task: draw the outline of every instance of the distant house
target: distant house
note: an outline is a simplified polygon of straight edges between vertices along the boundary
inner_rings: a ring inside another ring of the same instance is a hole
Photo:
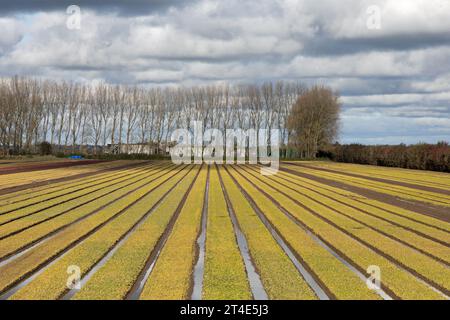
[[[108,144],[107,148],[106,148],[105,152],[109,154],[142,154],[153,155],[157,154],[162,155],[169,155],[170,153],[171,144],[167,145],[163,143],[158,144],[156,143],[135,143],[133,144]]]

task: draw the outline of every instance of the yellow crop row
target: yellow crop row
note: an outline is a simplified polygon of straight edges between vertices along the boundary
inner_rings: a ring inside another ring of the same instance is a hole
[[[187,173],[187,168],[178,173],[165,183],[160,185],[152,192],[141,199],[124,213],[87,238],[79,245],[70,251],[54,264],[52,265],[26,286],[22,288],[12,296],[12,299],[57,299],[63,295],[68,289],[66,285],[68,276],[67,271],[68,266],[75,265],[80,268],[83,277],[110,249],[117,242],[141,219],[145,216],[148,211]],[[153,220],[155,216],[152,214],[146,218]],[[190,177],[184,178],[188,181],[192,180],[192,173]],[[181,191],[184,189],[176,187],[174,191]]]
[[[169,222],[197,173],[198,169],[194,168],[189,174],[164,200],[151,214],[130,236],[126,241],[115,253],[93,276],[74,297],[74,299],[124,299],[142,271],[148,260],[151,254],[155,251],[155,247],[159,239],[166,229]]]
[[[149,179],[136,185],[130,191],[134,191],[123,198],[117,199],[117,195],[113,195],[113,199],[116,199],[114,203],[102,208],[95,214],[75,224],[69,226],[50,240],[45,242],[29,251],[26,255],[19,256],[18,258],[0,268],[0,272],[2,276],[0,279],[0,292],[4,290],[27,274],[35,270],[82,237],[99,227],[108,222],[144,196],[156,188],[162,183],[174,175],[178,172],[176,170],[166,171],[164,175],[156,179]],[[90,213],[96,205],[91,203],[87,207]],[[8,238],[7,241],[12,238]]]
[[[333,210],[328,208],[316,201],[314,201],[281,185],[271,187],[270,180],[261,175],[257,178],[250,176],[246,173],[242,173],[264,188],[267,192],[271,189],[284,193],[279,196],[280,202],[284,205],[291,203],[295,204],[288,196],[296,200],[304,206],[316,213],[317,215],[322,217],[333,223],[349,234],[356,238],[374,246],[387,255],[400,262],[404,265],[412,269],[419,274],[449,291],[450,287],[450,269],[438,261],[377,232],[366,227],[360,223],[341,214],[337,210]],[[343,206],[338,204],[334,206],[339,209]]]
[[[335,213],[331,212],[325,216],[334,222],[338,222],[342,223],[344,227],[348,228],[353,236],[348,235],[322,219],[313,214],[278,191],[278,189],[273,188],[263,183],[258,179],[243,173],[244,176],[279,203],[282,207],[307,226],[316,234],[355,264],[362,270],[366,270],[369,266],[374,265],[379,266],[382,271],[383,284],[393,292],[397,297],[408,299],[439,299],[443,297],[417,279],[409,273],[400,268],[389,260],[371,250],[365,245],[355,239],[362,236],[363,232],[368,232],[364,229],[357,230],[349,228],[345,221],[340,221],[335,217]],[[400,259],[414,265],[423,272],[423,267],[416,265],[417,261],[408,256],[401,253],[392,251],[405,249],[404,246],[396,245],[392,247],[387,247],[384,242],[381,247],[388,250],[392,253],[398,253]],[[446,285],[444,282],[448,271],[444,271],[444,275],[437,275],[435,270],[431,271],[425,270],[426,275],[436,280],[441,285]],[[373,235],[374,232],[369,232],[372,237],[370,243],[379,247],[379,243],[375,240],[380,240],[380,238]],[[441,265],[434,265],[437,269],[442,270]],[[353,290],[354,285],[347,286]],[[434,264],[429,261],[424,261],[428,264]],[[359,231],[357,235],[354,234]]]
[[[156,263],[154,268],[143,289],[140,299],[158,300],[159,299],[173,300],[178,299],[190,299],[190,291],[192,284],[192,274],[196,256],[196,240],[201,228],[202,211],[207,178],[207,167],[203,167],[186,201],[174,226],[173,230]]]
[[[249,246],[250,254],[259,272],[265,289],[270,299],[294,299],[309,300],[317,298],[314,293],[300,274],[292,262],[275,240],[269,231],[255,213],[251,206],[224,168],[220,166],[219,172],[222,178],[226,190],[228,194],[240,227],[247,240]]]
[[[94,185],[83,189],[79,191],[77,191],[52,199],[45,200],[26,206],[21,207],[20,204],[14,204],[19,208],[10,210],[5,210],[6,213],[0,214],[0,224],[4,224],[10,221],[27,216],[63,205],[67,205],[71,203],[79,204],[84,197],[98,191],[99,192],[121,182],[126,181],[147,172],[148,168],[138,171],[127,172],[127,174],[116,179],[107,180],[98,185]],[[9,205],[5,207],[9,209]]]
[[[450,245],[450,233],[442,230],[446,225],[450,232],[450,224],[413,212],[406,212],[404,215],[390,212],[379,207],[387,205],[373,200],[373,206],[361,200],[371,201],[361,196],[348,192],[343,193],[341,189],[336,188],[284,172],[279,172],[273,179],[282,183],[286,183],[293,188],[306,188],[317,192],[327,197],[364,211],[370,214],[393,222],[421,233],[433,238],[446,242]],[[391,211],[395,212],[401,208],[392,206]]]
[[[26,193],[22,191],[15,196],[11,196],[4,200],[0,201],[1,210],[0,215],[4,212],[31,205],[36,204],[43,201],[47,201],[54,198],[75,192],[84,188],[99,185],[105,182],[125,176],[131,173],[138,172],[152,167],[148,165],[146,166],[142,166],[100,174],[79,179],[76,179],[69,183],[56,183],[49,186],[39,188],[34,191],[28,189]]]
[[[413,184],[420,186],[426,186],[446,190],[450,190],[450,178],[448,174],[435,172],[414,170],[415,171],[400,168],[378,167],[367,165],[341,163],[314,161],[305,162],[286,162],[293,164],[303,164],[310,167],[328,169],[338,171],[344,174],[356,174],[365,176],[369,178],[379,178],[393,181],[394,182],[401,182]]]
[[[335,298],[340,299],[378,299],[377,295],[368,289],[363,281],[328,251],[311,238],[306,231],[296,224],[283,213],[270,199],[265,196],[254,186],[240,175],[241,170],[238,166],[237,168],[228,169],[230,173],[254,201],[265,216],[278,232],[293,249],[301,259],[324,285]],[[277,191],[269,190],[271,195]]]
[[[298,185],[283,181],[273,177],[268,178],[264,177],[259,180],[270,184],[272,186],[292,196],[306,206],[313,208],[318,204],[317,211],[327,214],[331,208],[335,212],[351,219],[356,223],[352,228],[360,228],[371,229],[399,240],[417,249],[430,254],[439,259],[450,263],[450,248],[444,245],[426,238],[410,231],[392,224],[386,221],[370,215],[344,204],[328,198],[318,192],[309,190]],[[250,170],[251,174],[258,177],[256,171]],[[345,221],[350,223],[350,219]]]
[[[373,200],[352,192],[334,187],[309,179],[298,176],[291,173],[279,172],[278,176],[286,178],[290,181],[296,182],[297,185],[302,185],[327,194],[348,204],[351,204],[368,211],[373,214],[379,215],[383,217],[402,224],[406,226],[414,226],[415,229],[435,237],[444,241],[449,241],[448,234],[446,231],[450,232],[450,224],[434,218],[382,202],[375,200]]]
[[[205,258],[203,288],[202,295],[204,299],[251,299],[252,297],[249,284],[247,279],[245,267],[237,244],[231,219],[227,211],[227,207],[220,183],[217,170],[214,166],[210,171],[208,203],[208,213],[206,235]]]
[[[385,183],[366,180],[366,179],[351,177],[345,175],[326,172],[313,169],[301,168],[294,166],[286,166],[288,169],[313,175],[319,177],[330,179],[334,181],[338,181],[350,185],[368,189],[402,198],[414,200],[444,206],[450,206],[450,199],[444,195],[436,193],[415,189],[400,186],[396,186]]]
[[[57,217],[46,222],[27,229],[17,234],[11,236],[0,241],[0,257],[4,257],[11,254],[27,245],[32,243],[50,233],[78,220],[83,218],[120,198],[135,189],[144,186],[149,183],[154,181],[164,175],[170,173],[170,168],[159,173],[155,177],[152,172],[136,178],[124,183],[119,190],[113,191],[103,196],[102,198],[92,202],[87,203],[68,213]]]
[[[100,170],[114,167],[120,164],[119,163],[113,162],[103,162],[97,164],[83,165],[65,168],[61,168],[27,172],[15,173],[2,175],[2,179],[0,182],[0,189],[8,188],[36,182],[40,182],[49,180],[54,179],[63,178],[80,174],[94,172]]]

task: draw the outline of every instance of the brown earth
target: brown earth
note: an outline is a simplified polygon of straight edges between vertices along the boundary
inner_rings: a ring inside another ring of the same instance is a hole
[[[11,193],[28,189],[33,188],[39,187],[56,183],[69,181],[73,180],[92,176],[108,172],[119,170],[126,169],[144,164],[149,162],[140,162],[136,163],[131,163],[116,167],[102,169],[97,171],[84,173],[79,174],[66,177],[53,179],[44,181],[35,182],[18,186],[7,188],[0,190],[0,195]]]
[[[292,165],[316,170],[345,175],[358,178],[361,178],[374,181],[386,183],[415,189],[432,192],[438,193],[450,196],[450,191],[442,189],[431,187],[419,185],[411,183],[402,182],[381,178],[374,177],[370,177],[354,173],[346,172],[325,168],[320,168],[304,164],[296,163],[288,163]]]
[[[437,205],[427,204],[417,201],[401,199],[390,195],[359,187],[348,185],[344,183],[320,177],[305,173],[292,170],[286,168],[280,167],[280,170],[308,179],[324,184],[359,194],[367,198],[379,201],[411,211],[432,217],[450,223],[450,208],[438,206]]]
[[[0,175],[11,174],[25,172],[29,172],[42,170],[46,170],[62,168],[87,165],[105,162],[107,162],[103,160],[80,160],[76,161],[69,161],[50,163],[43,163],[34,165],[20,166],[15,166],[0,168]]]

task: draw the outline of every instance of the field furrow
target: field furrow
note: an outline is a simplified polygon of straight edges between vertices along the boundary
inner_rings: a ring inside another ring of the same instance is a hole
[[[288,173],[281,172],[275,176],[270,177],[271,180],[278,182],[296,190],[307,190],[319,194],[340,204],[360,211],[406,229],[447,245],[450,244],[450,232],[442,231],[442,226],[448,224],[444,222],[438,222],[431,218],[424,217],[419,214],[415,214],[412,212],[407,215],[400,215],[378,207],[367,204],[361,201],[364,198],[350,192],[344,194],[338,189],[306,179],[300,177],[296,177]],[[433,224],[439,225],[441,228],[436,228]]]
[[[220,184],[218,173],[216,168],[211,168],[210,177],[210,184],[208,204],[208,215],[206,237],[206,243],[204,273],[203,288],[203,299],[251,299],[252,295],[245,271],[245,267],[237,244],[231,220],[227,210],[225,199]]]
[[[263,195],[253,184],[242,176],[239,169],[231,168],[229,172],[242,188],[251,197],[273,226],[297,254],[299,259],[305,264],[307,268],[315,277],[317,282],[333,297],[340,299],[377,299],[376,294],[368,290],[364,282],[335,257],[312,238],[306,231],[296,224],[268,198]]]
[[[304,205],[313,209],[316,205],[320,206],[316,210],[328,214],[327,210],[331,210],[344,216],[369,229],[371,229],[400,242],[405,245],[420,251],[424,254],[443,262],[447,264],[450,263],[450,250],[449,246],[436,242],[405,229],[392,224],[386,221],[370,215],[356,209],[330,199],[317,192],[313,192],[305,188],[298,186],[290,186],[286,183],[276,181],[273,177],[267,178],[263,177],[263,181],[290,194]],[[255,176],[258,174],[253,170],[249,171],[245,170]],[[359,225],[356,225],[351,228],[358,228]]]
[[[192,276],[196,254],[196,239],[201,227],[204,195],[206,191],[207,169],[205,166],[201,171],[186,201],[174,226],[173,230],[156,263],[143,289],[140,299],[168,299],[172,300],[181,299],[189,300],[193,285]]]
[[[331,173],[318,169],[312,169],[290,165],[286,165],[287,168],[293,170],[336,181],[339,181],[354,186],[361,187],[401,198],[409,199],[444,206],[450,206],[450,200],[448,196],[426,191],[399,186],[394,186],[379,182],[370,181],[366,179],[351,177],[344,175]]]
[[[4,259],[19,250],[33,244],[43,238],[64,228],[98,213],[98,211],[131,193],[135,190],[170,172],[170,168],[155,172],[151,171],[135,178],[125,182],[121,185],[115,186],[108,193],[102,194],[85,203],[81,203],[75,210],[64,212],[60,215],[19,232],[1,240],[0,241],[0,259]],[[50,211],[47,215],[53,215]]]
[[[267,182],[265,177],[261,176],[257,178],[241,171],[247,177],[261,186],[268,192],[273,190],[279,194],[277,198],[284,204],[292,203],[309,211],[329,223],[338,228],[362,243],[369,246],[374,250],[385,255],[397,263],[420,276],[424,280],[444,291],[450,290],[450,283],[447,281],[450,277],[450,270],[447,266],[436,260],[377,232],[368,228],[362,224],[345,216],[334,210],[328,208],[321,204],[282,186],[271,187],[271,184]]]
[[[192,176],[186,168],[175,175],[165,183],[160,185],[150,193],[142,198],[125,212],[127,213],[120,216],[90,236],[66,254],[59,260],[47,269],[28,285],[17,292],[12,298],[15,299],[58,299],[69,290],[66,285],[67,277],[67,266],[74,265],[78,266],[82,272],[81,277],[86,276],[99,261],[108,254],[109,250],[130,232],[135,232],[134,228],[141,222],[153,216],[153,211],[161,200],[165,199],[169,195],[172,189],[177,192],[181,190],[175,186],[179,183],[186,184],[183,179],[188,181],[192,180]]]
[[[232,179],[221,165],[219,171],[221,176],[226,190],[228,194],[240,227],[248,242],[250,253],[255,264],[268,295],[270,299],[316,299],[315,295],[289,258],[277,243],[263,223],[255,213],[251,206],[234,183]]]
[[[111,204],[100,209],[99,211],[78,223],[69,226],[49,241],[45,242],[24,255],[20,256],[12,262],[0,267],[0,271],[2,275],[0,279],[0,292],[4,291],[15,284],[21,279],[47,263],[65,251],[73,247],[85,238],[123,213],[140,199],[151,192],[161,184],[165,182],[179,171],[171,170],[164,173],[161,177],[154,179],[149,179],[133,189],[128,191],[122,198],[118,198]]]
[[[282,194],[278,191],[247,175],[243,174],[246,179],[258,187],[258,191],[264,193],[265,196],[271,198],[274,203],[283,208],[300,222],[310,229],[310,231],[317,235],[326,243],[351,261],[358,267],[361,272],[365,272],[369,266],[376,265],[381,268],[383,276],[383,285],[397,297],[407,299],[441,299],[443,296],[437,293],[427,285],[420,281],[412,274],[385,257],[341,230],[334,225],[329,223],[315,214],[299,205]],[[345,282],[341,285],[347,287]]]

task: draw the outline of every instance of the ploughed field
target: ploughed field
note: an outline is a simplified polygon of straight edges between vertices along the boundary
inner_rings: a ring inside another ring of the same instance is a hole
[[[175,165],[168,161],[128,162],[90,164],[82,167],[58,168],[0,175],[0,259],[0,299],[448,299],[450,294],[450,174],[321,162],[284,162],[276,175],[268,176],[260,174],[261,167],[253,165]],[[379,269],[379,287],[366,285],[376,276],[366,272]]]

